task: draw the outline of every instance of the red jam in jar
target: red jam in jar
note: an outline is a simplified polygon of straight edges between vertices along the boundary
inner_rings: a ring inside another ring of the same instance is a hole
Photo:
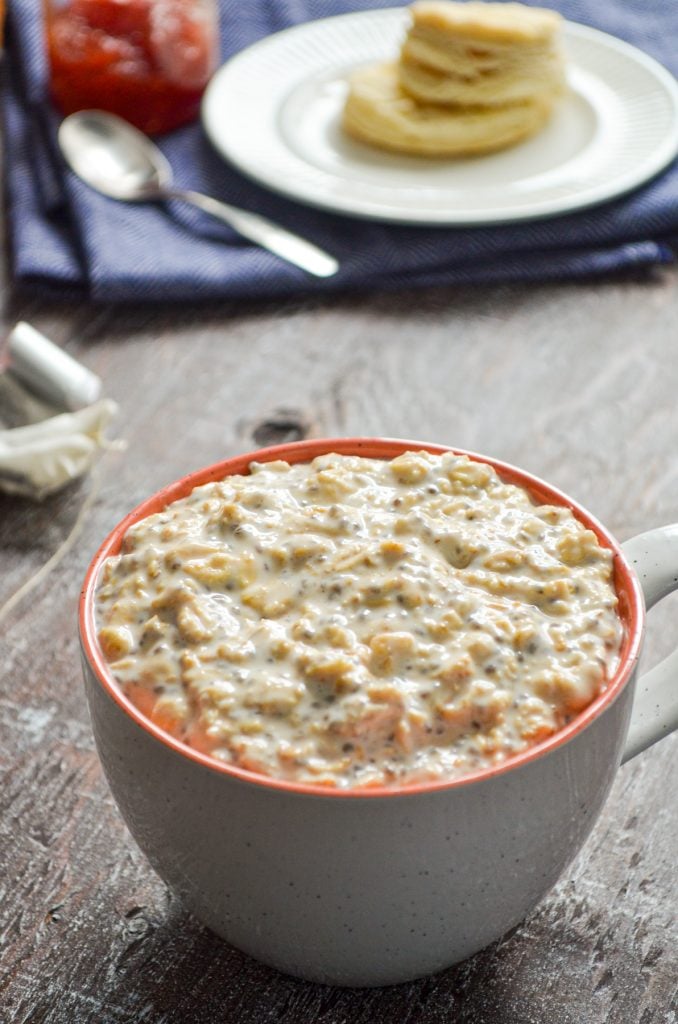
[[[215,0],[50,0],[47,4],[47,39],[53,99],[65,115],[83,109],[99,108],[117,114],[149,134],[163,133],[193,119],[198,113],[201,95],[216,66],[217,56],[217,16]]]

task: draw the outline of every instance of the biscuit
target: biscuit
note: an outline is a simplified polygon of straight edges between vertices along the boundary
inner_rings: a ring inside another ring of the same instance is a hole
[[[417,102],[400,86],[398,64],[386,63],[361,69],[352,76],[343,115],[343,128],[351,137],[387,150],[425,156],[462,156],[486,153],[504,148],[530,136],[540,129],[549,117],[556,94],[549,91],[521,102],[501,106],[445,107]]]
[[[449,38],[462,38],[480,43],[500,43],[516,45],[534,45],[550,41],[562,25],[562,17],[555,11],[509,2],[482,2],[475,0],[460,3],[453,0],[418,0],[409,7],[415,29],[427,29]]]
[[[561,17],[556,12],[509,3],[454,2],[450,0],[421,0],[410,8],[413,21],[400,53],[399,77],[402,88],[416,99],[426,103],[499,106],[535,98],[543,92],[553,92],[564,87],[564,63],[560,39]]]

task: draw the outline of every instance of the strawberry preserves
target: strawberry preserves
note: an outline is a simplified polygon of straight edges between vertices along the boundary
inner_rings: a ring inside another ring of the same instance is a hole
[[[201,95],[217,63],[217,17],[213,0],[53,0],[47,12],[47,35],[52,97],[66,115],[80,109],[100,108],[119,115],[147,133],[163,133],[193,119],[198,112]]]

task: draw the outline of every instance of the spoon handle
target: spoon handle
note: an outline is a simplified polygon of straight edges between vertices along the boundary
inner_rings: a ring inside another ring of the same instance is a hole
[[[339,264],[336,259],[317,246],[269,220],[256,214],[246,211],[193,191],[169,188],[164,191],[164,197],[183,200],[196,206],[227,224],[244,237],[293,264],[318,277],[330,277],[339,271]]]

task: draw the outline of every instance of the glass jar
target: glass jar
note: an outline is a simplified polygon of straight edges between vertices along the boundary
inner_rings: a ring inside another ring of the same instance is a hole
[[[198,113],[201,95],[216,66],[218,57],[218,21],[216,0],[45,0],[47,45],[50,69],[50,86],[53,100],[65,115],[81,109],[103,109],[119,115],[150,135],[165,132],[193,119]]]

